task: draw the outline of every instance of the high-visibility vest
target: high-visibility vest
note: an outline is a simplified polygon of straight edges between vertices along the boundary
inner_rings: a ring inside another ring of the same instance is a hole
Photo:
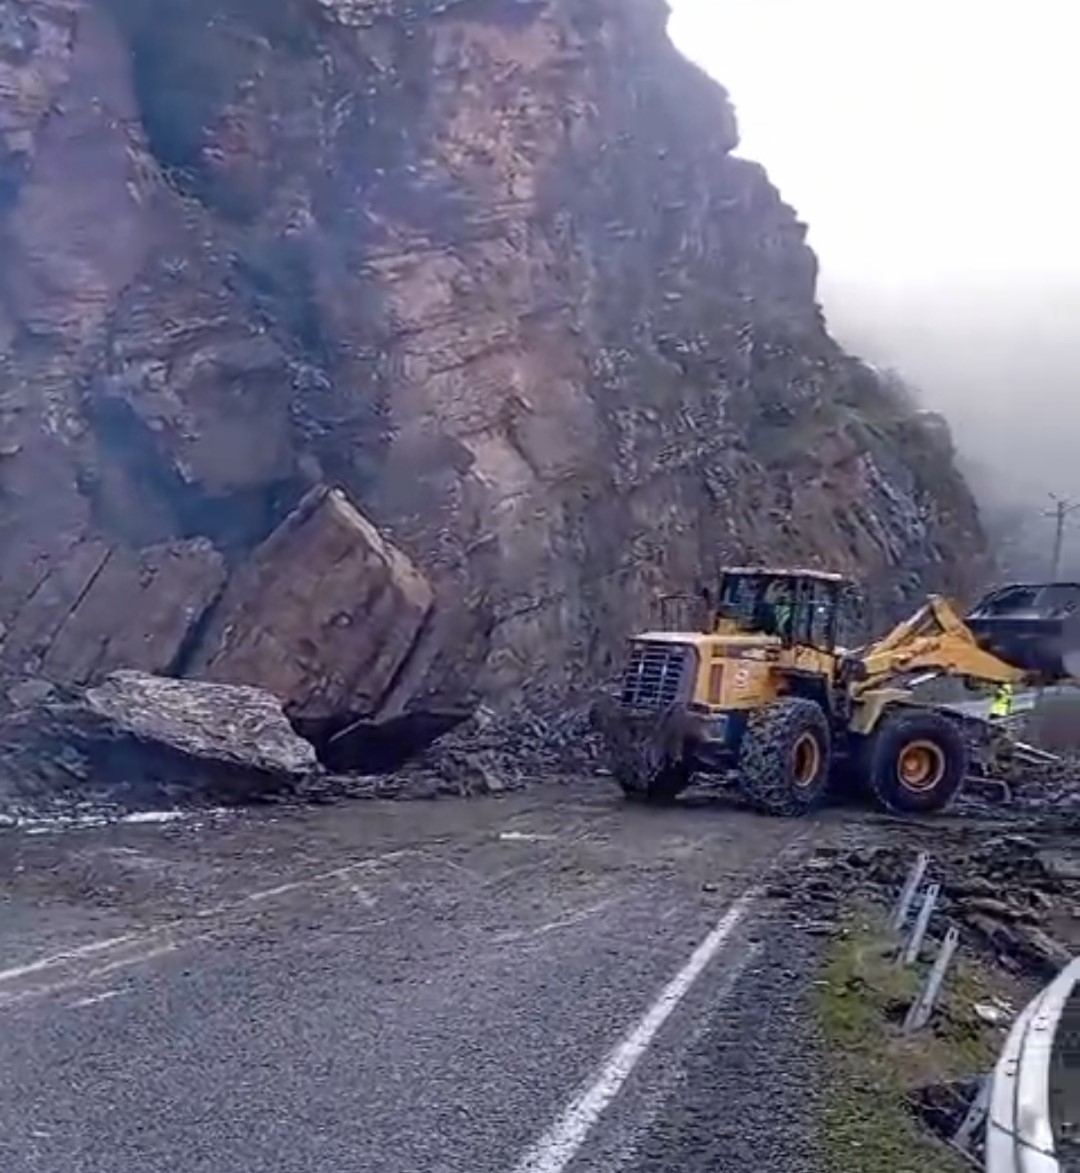
[[[994,718],[1002,718],[1007,717],[1011,714],[1013,698],[1013,686],[1008,683],[1002,683],[996,690],[990,709],[990,716]]]

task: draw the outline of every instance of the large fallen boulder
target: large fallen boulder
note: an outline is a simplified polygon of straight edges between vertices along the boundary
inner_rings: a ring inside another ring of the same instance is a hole
[[[278,699],[262,689],[211,682],[172,679],[123,670],[106,677],[99,685],[83,690],[55,690],[0,722],[0,790],[23,801],[51,800],[65,791],[119,805],[146,806],[206,801],[239,802],[288,791],[320,770],[313,747],[294,732]]]
[[[308,493],[296,509],[232,576],[187,670],[193,676],[233,683],[261,684],[285,700],[290,716],[298,720],[323,721],[343,712],[374,717],[392,703],[395,694],[408,692],[408,668],[421,660],[434,593],[424,577],[401,551],[394,547],[339,489],[320,486]]]

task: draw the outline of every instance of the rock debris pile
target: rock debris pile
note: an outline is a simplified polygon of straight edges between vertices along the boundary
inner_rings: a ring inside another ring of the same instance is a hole
[[[417,713],[384,723],[359,722],[347,731],[349,772],[336,771],[326,741],[300,736],[276,697],[257,688],[203,681],[177,680],[124,670],[87,689],[41,686],[27,695],[24,707],[0,721],[0,811],[15,817],[256,802],[322,802],[353,797],[422,798],[492,794],[518,789],[532,782],[596,770],[599,757],[587,706],[569,707],[551,701],[499,715],[482,708],[469,716]]]
[[[1003,967],[1044,980],[1055,975],[1080,949],[1080,821],[1056,820],[996,830],[984,824],[935,830],[915,826],[902,846],[819,847],[797,884],[774,884],[773,895],[795,897],[819,923],[828,925],[839,906],[855,893],[885,902],[895,899],[920,847],[931,855],[930,876],[942,885],[936,916],[957,923],[973,946],[990,952]]]
[[[443,795],[464,796],[495,794],[520,789],[537,781],[595,772],[600,768],[601,752],[592,724],[590,705],[559,705],[552,703],[517,708],[499,716],[483,708],[393,772],[376,776],[332,775],[306,780],[301,792],[305,798],[340,795],[405,798],[431,798]]]

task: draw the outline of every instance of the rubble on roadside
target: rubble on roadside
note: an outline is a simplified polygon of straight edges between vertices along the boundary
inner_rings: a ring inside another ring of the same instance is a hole
[[[992,1068],[1016,1011],[1061,963],[1069,939],[1060,919],[1072,913],[1080,886],[1063,880],[1053,852],[1073,853],[1059,835],[1046,829],[1018,832],[1008,824],[955,824],[942,819],[933,829],[914,820],[874,820],[848,829],[840,840],[820,846],[785,883],[771,890],[827,935],[823,966],[814,976],[816,1016],[828,1044],[823,1076],[829,1090],[824,1126],[837,1167],[859,1167],[868,1156],[875,1167],[957,1172],[980,1160],[977,1136],[961,1150],[956,1139],[979,1086],[978,1078]],[[890,921],[899,895],[921,850],[929,859],[919,898],[939,886],[928,932],[914,960],[901,958],[900,937]],[[937,994],[932,1018],[921,1025],[911,1024],[911,1014],[954,927],[959,929],[960,947]]]
[[[894,900],[919,848],[931,854],[930,875],[942,885],[937,914],[959,925],[971,945],[991,954],[1006,970],[1044,980],[1054,976],[1080,948],[1080,819],[1075,823],[1031,824],[1026,827],[946,824],[934,828],[912,823],[900,844],[874,842],[866,827],[860,830],[860,846],[820,846],[797,878],[772,886],[771,895],[796,899],[811,924],[828,924],[854,894],[884,903]]]
[[[363,797],[421,799],[445,796],[475,796],[517,791],[535,782],[597,771],[601,760],[600,747],[592,727],[591,706],[549,702],[515,709],[499,714],[483,707],[394,771],[374,776],[332,775],[307,780],[299,792],[306,798]]]
[[[956,812],[978,815],[1001,810],[1018,817],[1068,815],[1080,815],[1080,754],[1058,752],[1055,759],[1043,762],[1004,757],[997,764],[991,780],[975,778],[957,803]]]
[[[138,672],[116,672],[91,689],[45,687],[26,691],[23,707],[0,721],[0,811],[11,825],[42,817],[77,821],[117,815],[123,811],[207,804],[330,802],[353,798],[423,799],[444,796],[470,797],[518,790],[534,782],[596,771],[601,757],[588,704],[570,705],[552,698],[500,713],[480,707],[473,714],[412,712],[388,722],[357,721],[330,737],[287,717],[280,701],[268,692],[248,686],[166,678]],[[347,739],[346,769],[336,769],[333,750],[338,737]]]

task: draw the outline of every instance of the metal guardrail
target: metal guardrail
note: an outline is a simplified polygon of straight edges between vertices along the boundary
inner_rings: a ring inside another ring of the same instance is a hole
[[[1070,1170],[1077,1170],[1077,1138],[1080,1133],[1080,1106],[1070,1102],[1065,1087],[1075,1097],[1080,1085],[1077,1040],[1080,1036],[1080,960],[1078,956],[1024,1008],[1012,1026],[993,1072],[979,1076],[978,1088],[951,1143],[971,1164],[979,1165],[978,1148],[982,1139],[982,1163],[985,1173],[1066,1173],[1058,1157],[1059,1147]],[[936,882],[923,887],[931,862],[928,852],[919,852],[892,909],[888,927],[895,940],[894,964],[912,968],[919,962],[940,888]],[[960,940],[957,926],[950,925],[936,952],[932,968],[921,980],[919,991],[904,1020],[903,1033],[921,1030],[930,1022],[947,971]]]
[[[984,1161],[986,1173],[1062,1173],[1057,1157],[1051,1117],[1050,1093],[1051,1066],[1056,1036],[1067,1001],[1080,981],[1080,961],[1079,957],[1068,966],[1026,1006],[1012,1027],[992,1076],[987,1123]]]

